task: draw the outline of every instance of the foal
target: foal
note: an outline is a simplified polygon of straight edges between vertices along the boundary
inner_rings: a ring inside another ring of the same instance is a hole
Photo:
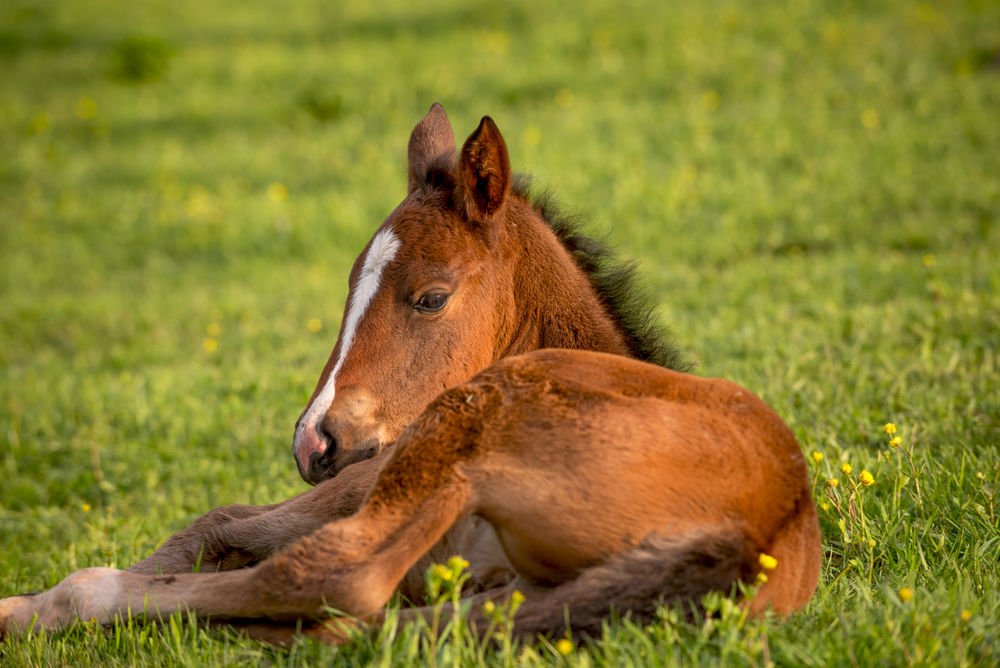
[[[568,613],[574,629],[594,632],[612,608],[646,617],[660,601],[688,601],[754,577],[760,552],[775,556],[779,563],[750,606],[787,613],[806,603],[817,584],[820,554],[818,525],[800,449],[780,419],[751,393],[726,381],[702,379],[626,358],[630,354],[668,363],[677,357],[617,310],[616,303],[587,272],[585,251],[573,255],[512,183],[506,147],[494,123],[485,117],[456,158],[451,126],[437,104],[410,136],[408,197],[383,225],[355,264],[343,330],[295,432],[294,451],[301,474],[318,487],[286,503],[260,508],[234,505],[209,514],[129,572],[106,569],[80,570],[43,595],[0,600],[0,633],[26,628],[35,613],[42,628],[59,628],[78,616],[109,621],[129,610],[165,615],[184,608],[219,619],[261,622],[246,628],[268,639],[288,640],[299,622],[316,638],[338,640],[320,622],[326,605],[371,620],[399,586],[413,596],[421,556],[460,552],[470,559],[476,581],[483,590],[508,582],[528,596],[515,624],[521,633],[559,631]],[[187,574],[199,551],[218,569],[260,564],[231,572]],[[544,350],[545,346],[600,351]]]

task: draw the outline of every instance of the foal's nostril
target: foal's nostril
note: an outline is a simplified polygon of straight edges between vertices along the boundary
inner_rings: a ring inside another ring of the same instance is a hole
[[[325,445],[322,451],[316,451],[310,454],[309,465],[311,476],[314,480],[326,479],[334,465],[334,461],[338,448],[337,440],[333,434],[320,423],[316,426],[316,430],[319,437]]]
[[[325,422],[321,422],[315,427],[320,438],[325,444],[325,448],[322,454],[324,458],[328,457],[332,458],[336,452],[337,448],[337,440],[330,429],[325,424]]]

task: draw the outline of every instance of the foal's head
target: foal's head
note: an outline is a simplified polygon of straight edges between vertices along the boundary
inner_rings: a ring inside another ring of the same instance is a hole
[[[634,355],[632,336],[613,317],[588,277],[531,204],[513,189],[507,147],[494,121],[485,116],[457,154],[453,132],[443,108],[436,104],[414,130],[408,144],[408,195],[381,225],[354,264],[340,335],[295,431],[294,452],[301,475],[312,484],[332,476],[351,463],[373,456],[396,436],[441,391],[466,380],[502,357],[544,347],[582,348]]]

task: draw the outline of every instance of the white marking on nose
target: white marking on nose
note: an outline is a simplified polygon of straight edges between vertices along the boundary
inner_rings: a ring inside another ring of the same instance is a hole
[[[397,235],[388,227],[377,233],[372,240],[358,279],[351,293],[348,312],[342,328],[339,356],[322,389],[310,405],[299,424],[295,437],[295,445],[297,451],[301,435],[307,428],[313,428],[316,424],[329,409],[335,396],[335,380],[351,348],[358,327],[379,289],[383,272],[388,263],[396,256],[401,244]]]

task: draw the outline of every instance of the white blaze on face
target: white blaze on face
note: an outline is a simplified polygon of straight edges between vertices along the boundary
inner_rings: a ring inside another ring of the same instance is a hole
[[[357,282],[350,295],[348,312],[341,331],[341,344],[338,358],[321,391],[316,396],[301,420],[295,438],[296,449],[304,431],[315,427],[329,409],[335,396],[335,384],[336,378],[351,348],[358,327],[379,289],[384,269],[397,253],[401,244],[397,235],[388,227],[377,233],[372,240],[362,266]]]

